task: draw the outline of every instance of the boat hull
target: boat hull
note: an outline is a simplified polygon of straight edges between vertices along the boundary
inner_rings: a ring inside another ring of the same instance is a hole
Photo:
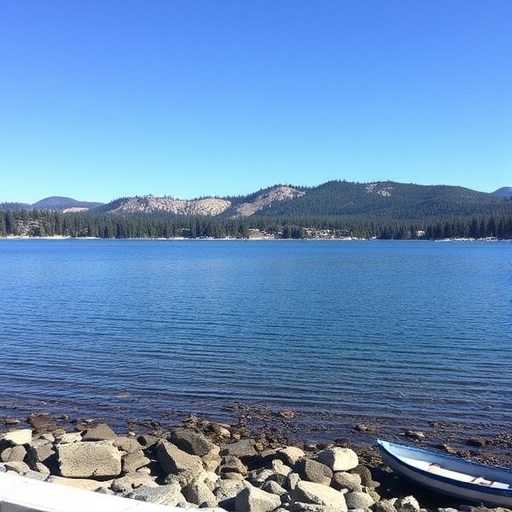
[[[467,461],[454,457],[417,448],[412,448],[379,440],[378,443],[384,462],[398,474],[415,483],[431,490],[458,498],[488,505],[495,506],[512,507],[512,470]]]

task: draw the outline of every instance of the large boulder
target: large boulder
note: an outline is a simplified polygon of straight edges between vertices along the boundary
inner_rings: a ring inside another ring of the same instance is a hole
[[[357,467],[359,463],[357,454],[349,448],[334,447],[319,452],[317,455],[317,460],[326,465],[334,472],[351,470]]]
[[[235,501],[235,512],[270,512],[277,508],[281,505],[281,500],[279,496],[266,492],[246,483],[246,487],[237,494]]]
[[[150,487],[145,485],[138,487],[125,495],[125,497],[151,503],[176,507],[188,508],[188,503],[182,494],[181,489],[178,483],[167,484],[156,487]]]
[[[223,479],[218,481],[217,485],[213,492],[215,496],[219,502],[232,498],[235,498],[238,493],[244,488],[246,484],[242,480],[226,479],[228,480]]]
[[[285,448],[278,450],[277,455],[286,465],[292,466],[296,464],[301,458],[305,457],[305,452],[301,449],[297,447],[290,446]]]
[[[271,461],[271,466],[273,471],[278,474],[285,476],[292,472],[292,468],[286,465],[285,465],[283,461],[279,459],[275,459]]]
[[[414,496],[410,495],[399,499],[395,501],[394,506],[398,512],[420,512],[421,508],[417,500]]]
[[[206,454],[201,457],[203,464],[204,468],[208,471],[217,471],[221,462],[220,451],[220,447],[216,445],[212,445],[211,450]]]
[[[228,473],[237,473],[245,476],[249,473],[247,468],[238,457],[234,456],[227,455],[222,458],[220,466],[220,474],[222,475]]]
[[[182,450],[190,454],[202,457],[208,454],[213,449],[214,445],[201,433],[182,428],[177,428],[172,431],[170,435],[170,442]]]
[[[28,423],[32,426],[35,431],[39,433],[44,433],[53,432],[58,429],[57,419],[48,413],[35,413],[30,415],[27,419]]]
[[[367,509],[373,506],[375,502],[373,498],[368,493],[361,492],[355,491],[357,492],[350,492],[345,494],[345,498],[347,505],[348,509]]]
[[[102,423],[92,428],[87,430],[82,436],[82,441],[91,441],[112,440],[116,439],[117,436],[113,430],[105,423]]]
[[[56,452],[53,443],[45,439],[35,439],[27,450],[29,465],[33,466],[38,462],[45,463],[49,459],[54,456]]]
[[[331,512],[328,508],[322,505],[308,503],[298,502],[292,502],[289,507],[290,512]]]
[[[89,491],[97,491],[101,489],[106,489],[110,487],[111,481],[106,481],[100,482],[96,480],[90,479],[86,479],[68,478],[56,476],[51,476],[48,478],[48,482]]]
[[[182,487],[190,484],[199,478],[204,471],[201,459],[197,456],[189,454],[180,449],[174,445],[166,441],[162,441],[158,443],[156,452],[158,461],[163,471],[167,476],[166,482],[178,482]]]
[[[120,436],[113,439],[113,444],[120,450],[126,453],[130,453],[138,451],[142,449],[143,447],[139,441],[133,437]]]
[[[362,481],[360,475],[346,472],[335,472],[331,484],[332,487],[338,490],[346,489],[350,491],[354,491],[358,492],[362,491]]]
[[[320,462],[306,458],[301,458],[295,466],[295,469],[302,479],[325,485],[330,485],[333,474],[332,470],[326,465]]]
[[[82,441],[82,437],[81,432],[71,432],[69,433],[64,433],[59,439],[59,444],[67,444],[80,442]]]
[[[182,492],[187,501],[196,505],[200,506],[201,508],[208,507],[216,507],[218,503],[217,499],[206,483],[200,481],[196,481],[186,486],[182,490]]]
[[[271,494],[277,495],[281,497],[287,494],[287,491],[280,485],[275,481],[271,480],[266,480],[261,487],[261,489]]]
[[[5,448],[0,454],[0,462],[6,462],[23,461],[27,455],[27,449],[22,445],[16,445],[11,447]]]
[[[373,489],[379,487],[381,483],[374,481],[370,469],[365,466],[360,464],[357,467],[350,471],[352,474],[356,474],[360,475],[361,479],[361,485]]]
[[[304,481],[300,481],[295,488],[291,491],[291,495],[294,501],[321,505],[327,508],[332,512],[347,512],[348,508],[345,499],[344,494],[330,487],[313,482]]]
[[[381,500],[375,503],[372,508],[374,512],[397,512],[397,510],[394,505],[395,501],[396,503],[396,498],[391,499]]]
[[[13,471],[19,474],[20,475],[24,475],[31,471],[29,465],[22,461],[12,461],[10,462],[6,462],[2,465],[6,468],[7,471]]]
[[[221,451],[220,454],[221,456],[225,456],[229,455],[237,457],[243,461],[246,459],[250,459],[256,456],[257,452],[254,447],[254,441],[250,439],[245,439],[237,442],[226,445]]]
[[[140,472],[133,472],[116,479],[113,481],[110,487],[114,492],[123,494],[131,492],[132,490],[141,486],[150,487],[158,487],[158,485],[149,474]]]
[[[99,441],[95,442],[80,442],[68,444],[59,444],[57,447],[57,453],[60,472],[61,476],[73,478],[114,478],[120,475],[121,471],[121,455],[118,449],[113,445],[111,441]]]
[[[143,467],[147,465],[151,462],[149,458],[145,456],[144,452],[142,450],[138,450],[130,453],[122,457],[122,468],[124,473],[134,472]]]
[[[30,444],[32,441],[32,429],[20,429],[9,432],[0,435],[0,445],[8,446],[12,446]]]

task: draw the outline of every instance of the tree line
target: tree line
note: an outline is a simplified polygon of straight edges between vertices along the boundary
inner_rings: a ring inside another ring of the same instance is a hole
[[[203,216],[179,216],[167,214],[118,216],[110,214],[60,213],[55,211],[21,210],[0,210],[0,236],[15,236],[46,237],[57,236],[83,238],[88,237],[114,239],[139,238],[235,238],[244,239],[259,236],[288,239],[331,238],[352,237],[356,238],[405,239],[487,238],[512,239],[512,215],[482,215],[469,217],[433,218],[406,220],[390,218],[357,216],[296,216],[277,217],[261,216],[226,218]]]

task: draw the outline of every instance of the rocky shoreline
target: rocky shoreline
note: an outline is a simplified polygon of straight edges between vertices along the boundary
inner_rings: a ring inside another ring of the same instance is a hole
[[[262,428],[259,432],[251,431],[240,421],[234,425],[222,424],[193,416],[174,428],[164,429],[157,423],[146,425],[143,433],[134,428],[119,436],[108,425],[90,419],[71,421],[73,428],[63,428],[63,423],[70,422],[70,418],[38,413],[28,416],[26,425],[18,419],[4,418],[4,433],[0,435],[0,471],[12,471],[30,478],[156,503],[187,508],[219,508],[232,512],[345,512],[349,510],[371,510],[375,512],[413,512],[423,510],[449,509],[470,512],[475,504],[465,503],[412,486],[395,475],[383,464],[374,446],[359,448],[342,441],[318,444],[292,444],[275,430]],[[422,432],[408,432],[410,440],[422,441]],[[284,415],[293,415],[292,411],[282,411]]]

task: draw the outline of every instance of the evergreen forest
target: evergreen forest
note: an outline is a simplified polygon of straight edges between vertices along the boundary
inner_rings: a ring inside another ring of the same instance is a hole
[[[131,238],[228,238],[245,239],[250,238],[313,239],[345,238],[349,237],[367,239],[430,239],[465,238],[478,239],[485,238],[512,239],[512,214],[493,214],[487,215],[434,217],[419,219],[398,219],[393,217],[355,216],[315,216],[303,215],[271,216],[267,215],[231,218],[207,216],[180,216],[168,214],[140,215],[129,215],[123,216],[108,214],[76,213],[62,213],[52,210],[0,210],[0,236],[56,237],[84,237],[126,239]]]

